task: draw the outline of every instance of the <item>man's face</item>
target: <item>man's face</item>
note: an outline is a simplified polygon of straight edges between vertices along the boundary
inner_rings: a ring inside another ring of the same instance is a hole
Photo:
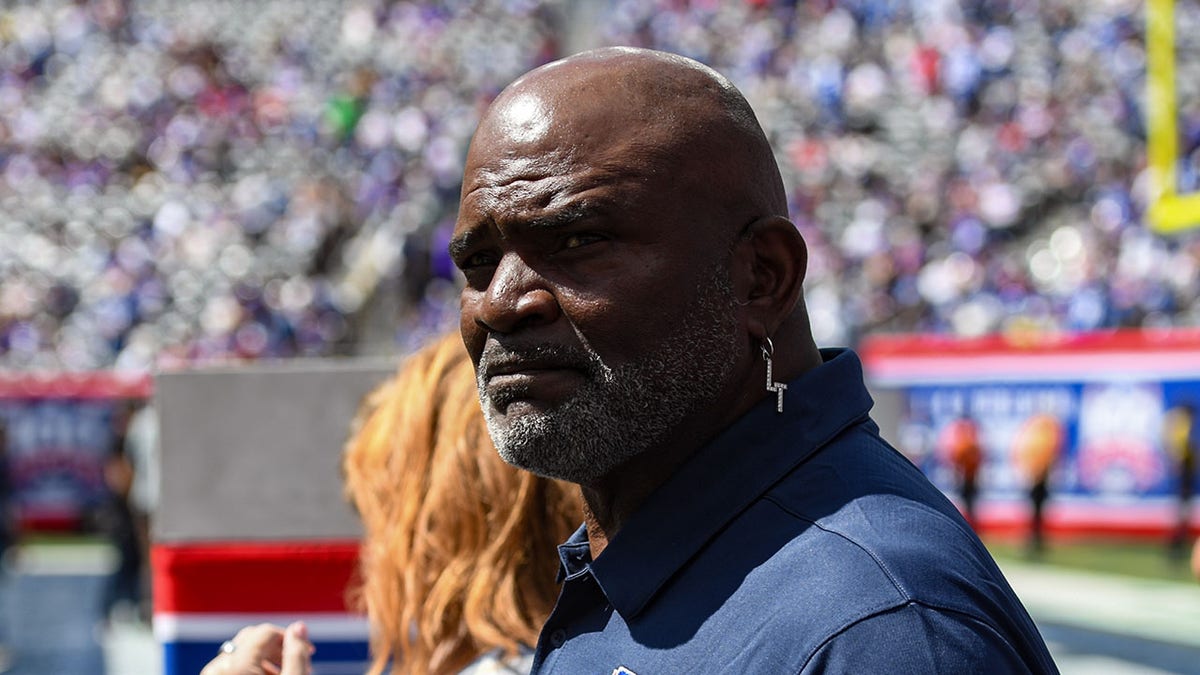
[[[685,203],[668,177],[620,134],[592,127],[587,139],[571,129],[555,129],[551,112],[518,98],[511,111],[502,110],[478,133],[470,154],[451,254],[467,278],[461,301],[461,327],[467,349],[475,363],[481,400],[494,443],[506,461],[537,473],[586,485],[638,454],[667,441],[685,419],[713,405],[742,350],[728,270],[730,242],[712,236],[713,229],[688,219],[696,204]]]

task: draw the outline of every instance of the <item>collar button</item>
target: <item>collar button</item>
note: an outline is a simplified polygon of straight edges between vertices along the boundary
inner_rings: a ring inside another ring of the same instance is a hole
[[[550,641],[555,648],[561,647],[567,641],[567,634],[566,630],[560,628],[553,631],[550,635]]]

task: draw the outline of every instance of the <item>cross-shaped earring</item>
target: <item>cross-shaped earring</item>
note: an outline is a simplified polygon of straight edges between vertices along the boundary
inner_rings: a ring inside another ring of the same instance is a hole
[[[783,410],[784,393],[787,388],[786,384],[773,381],[773,365],[772,361],[773,351],[773,345],[769,337],[764,337],[764,344],[761,345],[762,354],[766,363],[766,390],[777,394],[777,412],[782,414]]]

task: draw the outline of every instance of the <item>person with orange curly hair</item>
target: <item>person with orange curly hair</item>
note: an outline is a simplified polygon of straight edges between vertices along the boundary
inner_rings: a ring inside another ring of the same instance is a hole
[[[372,638],[373,673],[382,673],[388,658],[394,658],[396,673],[456,673],[482,654],[497,651],[514,658],[524,646],[532,646],[558,595],[556,545],[572,533],[582,519],[577,490],[564,483],[545,479],[506,464],[493,448],[479,407],[474,372],[458,335],[448,335],[409,359],[398,376],[369,396],[360,428],[351,437],[344,460],[347,493],[363,519],[365,534],[362,550],[362,601],[375,632]]]
[[[492,672],[521,672],[529,670],[529,652],[557,596],[555,547],[582,521],[578,493],[568,485],[516,469],[499,458],[487,434],[478,401],[474,372],[459,336],[448,334],[406,359],[397,375],[368,395],[353,424],[343,459],[346,493],[363,520],[364,534],[360,559],[362,584],[353,592],[371,627],[371,674],[455,673],[494,666]],[[202,675],[236,675],[265,672],[307,673],[310,648],[302,625],[285,629],[264,625],[245,628],[231,642],[233,650],[210,661]]]

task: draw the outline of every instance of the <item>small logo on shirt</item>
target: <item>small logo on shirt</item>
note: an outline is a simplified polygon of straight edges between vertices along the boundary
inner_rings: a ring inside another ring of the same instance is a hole
[[[624,666],[619,666],[612,671],[612,675],[637,675],[635,673]]]

